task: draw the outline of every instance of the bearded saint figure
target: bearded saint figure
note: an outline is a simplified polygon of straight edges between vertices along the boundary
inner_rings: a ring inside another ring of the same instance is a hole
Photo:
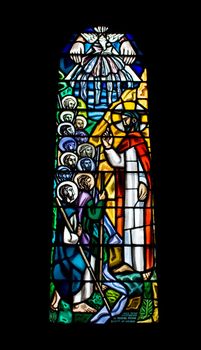
[[[102,161],[99,165],[100,174],[97,183],[98,190],[103,182],[107,192],[108,202],[106,211],[117,233],[122,240],[124,247],[111,247],[110,258],[110,266],[115,273],[120,272],[133,270],[144,274],[146,280],[150,275],[153,267],[154,261],[153,247],[154,243],[152,197],[152,184],[150,174],[150,159],[148,147],[142,132],[143,126],[140,122],[136,99],[136,90],[126,90],[122,95],[120,100],[112,104],[102,120],[98,123],[89,141],[96,146],[101,147],[101,157]],[[110,173],[103,174],[105,170],[110,171]],[[129,103],[129,110],[126,109]],[[109,184],[114,184],[114,186],[108,185]]]

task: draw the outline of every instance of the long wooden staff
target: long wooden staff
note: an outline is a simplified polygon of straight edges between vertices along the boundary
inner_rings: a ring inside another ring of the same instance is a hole
[[[103,261],[103,228],[104,224],[103,219],[102,217],[100,221],[99,239],[99,249],[100,247],[99,256],[99,284],[102,289],[102,279]],[[100,158],[100,150],[101,146],[99,146],[98,148],[97,146],[96,163],[96,167],[98,170]],[[102,179],[102,174],[100,171],[99,175],[100,183],[100,194],[102,190],[102,185],[103,177]],[[94,198],[95,196],[95,191],[94,192]],[[96,174],[95,177],[97,174],[96,172]],[[95,186],[94,189],[95,190]],[[97,177],[98,179],[98,176]]]
[[[103,241],[104,225],[104,220],[102,217],[100,221],[100,225],[99,242],[100,249],[99,262],[99,282],[102,289],[102,279],[103,263]],[[101,172],[100,173],[100,193],[101,193],[103,188],[102,184],[103,180],[103,176]]]
[[[94,272],[82,248],[79,241],[78,242],[78,247],[83,258],[91,274],[100,293],[107,308],[110,313],[110,307],[103,293],[100,285],[96,279]],[[60,209],[65,220],[67,226],[70,232],[73,232],[73,229],[70,222],[69,221],[64,210],[58,197],[56,197],[56,201]]]
[[[100,251],[99,254],[99,279],[100,287],[102,284],[102,280],[103,262],[103,245],[104,227],[104,218],[101,218],[100,223],[99,240]],[[106,189],[106,187],[110,180],[110,177],[107,181],[104,187],[104,173],[103,175],[101,171],[100,174],[100,194],[105,187]]]

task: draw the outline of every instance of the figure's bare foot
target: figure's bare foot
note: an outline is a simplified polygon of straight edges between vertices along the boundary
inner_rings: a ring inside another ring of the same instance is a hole
[[[73,312],[90,313],[94,313],[98,311],[96,309],[91,307],[85,303],[82,303],[74,305],[73,310]]]
[[[50,306],[52,310],[57,311],[58,309],[58,305],[61,298],[57,291],[55,290],[52,302]]]
[[[151,275],[151,271],[144,273],[143,274],[143,278],[144,280],[148,280],[149,279]]]
[[[134,269],[129,265],[125,264],[115,269],[113,269],[113,272],[116,273],[130,272],[134,272]]]

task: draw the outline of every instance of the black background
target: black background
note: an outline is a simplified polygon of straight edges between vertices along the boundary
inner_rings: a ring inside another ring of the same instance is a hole
[[[11,34],[11,48],[10,77],[17,96],[13,113],[17,110],[18,118],[13,118],[14,132],[17,137],[17,142],[10,152],[16,151],[12,159],[17,187],[14,198],[16,202],[14,213],[18,213],[13,224],[8,214],[7,224],[9,228],[15,223],[18,234],[14,236],[21,249],[16,251],[16,260],[12,260],[10,272],[12,277],[11,295],[17,303],[17,314],[20,319],[20,330],[31,333],[33,340],[58,340],[63,338],[67,341],[85,342],[83,346],[91,345],[105,341],[130,344],[140,339],[146,344],[162,339],[168,342],[173,337],[178,337],[180,325],[188,325],[189,320],[187,313],[190,307],[186,301],[189,295],[187,273],[189,266],[183,246],[188,228],[189,205],[186,199],[188,188],[185,181],[184,173],[186,161],[184,143],[188,149],[189,138],[184,137],[185,115],[189,102],[189,90],[182,87],[189,86],[184,75],[184,59],[190,41],[186,35],[183,17],[180,10],[169,4],[157,5],[138,5],[132,2],[125,10],[115,3],[109,9],[107,4],[99,3],[78,5],[57,3],[46,8],[34,7],[27,8],[21,24],[19,19]],[[107,24],[114,31],[132,33],[138,46],[144,54],[148,70],[151,141],[153,157],[152,166],[154,184],[156,224],[158,252],[159,300],[160,323],[156,325],[121,325],[86,328],[82,326],[64,327],[48,324],[48,296],[49,244],[51,233],[52,190],[57,78],[59,52],[74,32],[80,32],[88,26]],[[13,199],[12,185],[9,200]]]

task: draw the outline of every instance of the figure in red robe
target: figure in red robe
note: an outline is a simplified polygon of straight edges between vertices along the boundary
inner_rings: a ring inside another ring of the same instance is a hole
[[[108,128],[103,135],[102,142],[107,160],[114,169],[116,174],[115,179],[116,216],[116,231],[122,238],[124,246],[123,255],[123,259],[124,265],[120,266],[115,272],[127,270],[129,266],[136,271],[144,273],[144,276],[149,276],[154,264],[154,258],[153,247],[154,243],[153,236],[153,220],[152,197],[152,186],[150,174],[150,159],[147,145],[140,131],[139,116],[135,111],[124,111],[122,114],[122,120],[119,127],[127,134],[116,149],[112,148],[113,142],[113,137]]]

